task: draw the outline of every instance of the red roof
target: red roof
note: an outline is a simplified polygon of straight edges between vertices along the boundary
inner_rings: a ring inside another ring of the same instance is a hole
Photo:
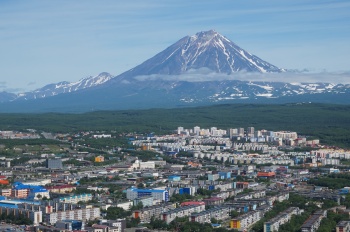
[[[189,202],[185,202],[181,203],[181,206],[198,205],[205,205],[205,203],[201,201],[187,201]]]
[[[275,172],[258,172],[257,176],[260,177],[270,177],[275,176]]]

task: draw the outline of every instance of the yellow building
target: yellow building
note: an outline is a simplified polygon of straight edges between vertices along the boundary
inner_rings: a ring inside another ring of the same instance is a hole
[[[98,156],[96,157],[95,158],[95,162],[104,162],[104,156]]]
[[[240,229],[241,227],[240,222],[242,221],[238,219],[232,219],[230,222],[230,228],[235,229]]]

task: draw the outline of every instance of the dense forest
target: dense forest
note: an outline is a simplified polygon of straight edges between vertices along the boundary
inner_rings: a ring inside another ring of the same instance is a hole
[[[190,108],[162,109],[136,110],[110,111],[99,111],[80,114],[62,114],[56,113],[34,114],[0,114],[0,130],[17,130],[34,129],[55,132],[68,132],[94,130],[124,132],[154,132],[158,134],[168,133],[180,126],[187,128],[192,128],[193,126],[208,127],[215,126],[222,129],[253,126],[257,129],[278,130],[286,130],[297,131],[299,134],[318,137],[322,143],[343,147],[350,147],[350,106],[346,105],[314,104],[304,103],[302,104],[266,105],[260,104],[230,104]]]

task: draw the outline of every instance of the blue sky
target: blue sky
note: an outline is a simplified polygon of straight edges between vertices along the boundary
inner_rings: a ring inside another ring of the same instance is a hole
[[[0,0],[0,91],[18,92],[32,90],[48,84],[63,81],[75,81],[88,76],[94,76],[104,71],[117,75],[145,61],[186,35],[192,35],[200,31],[214,29],[244,49],[281,68],[296,69],[307,69],[318,72],[350,71],[350,1],[298,0],[224,0],[220,1],[204,0],[197,1],[179,0],[83,0],[47,0]]]

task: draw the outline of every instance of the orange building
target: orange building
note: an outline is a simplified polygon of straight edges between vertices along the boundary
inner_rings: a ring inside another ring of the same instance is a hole
[[[96,157],[95,158],[95,162],[104,162],[104,156],[98,156]]]
[[[188,166],[193,167],[197,167],[195,168],[202,167],[202,164],[190,161],[188,162]]]
[[[274,173],[276,172],[258,172],[257,176],[263,178],[274,178],[276,174]]]
[[[1,185],[8,185],[9,183],[9,181],[4,179],[1,179],[0,182]]]
[[[230,224],[230,228],[235,229],[240,229],[241,227],[240,222],[242,221],[239,219],[231,219]]]
[[[27,198],[30,190],[28,189],[21,189],[15,190],[17,189],[12,189],[11,193],[11,197],[22,198]]]

